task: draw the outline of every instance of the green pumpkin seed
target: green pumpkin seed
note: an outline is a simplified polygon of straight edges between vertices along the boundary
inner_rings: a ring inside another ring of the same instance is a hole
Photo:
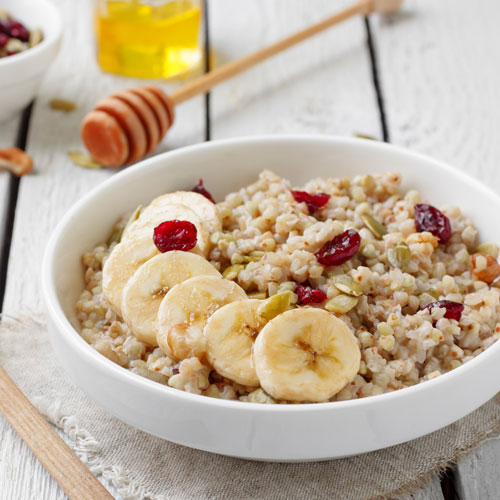
[[[349,276],[349,275],[343,274],[332,277],[332,282],[336,288],[345,294],[357,297],[362,294],[362,289],[359,283]]]
[[[290,292],[283,292],[272,296],[268,299],[261,305],[259,307],[257,311],[258,315],[264,319],[269,321],[280,314],[290,309]]]
[[[366,174],[368,175],[365,175],[361,176],[360,180],[360,184],[365,190],[366,191],[372,191],[376,186],[376,182],[374,178],[370,175]]]
[[[345,314],[355,307],[357,305],[359,298],[350,296],[351,295],[340,294],[328,301],[325,305],[325,310],[339,314]]]
[[[436,290],[432,288],[431,288],[424,290],[420,295],[424,294],[424,293],[429,295],[435,299],[436,300],[440,299],[439,298],[439,296]]]
[[[398,243],[394,243],[389,249],[387,255],[388,260],[391,265],[398,268],[403,269],[408,265],[411,259],[411,251],[408,245],[402,241]]]
[[[104,167],[95,161],[91,156],[80,152],[68,152],[67,154],[71,161],[77,165],[85,168],[92,169],[100,169]]]
[[[143,207],[142,205],[139,205],[134,211],[128,220],[124,227],[117,227],[112,233],[107,241],[108,247],[113,243],[120,243],[123,234],[132,223],[137,220],[140,214]]]
[[[354,133],[355,137],[365,139],[377,141],[379,139],[377,139],[373,136],[367,134],[359,133]]]
[[[51,109],[66,112],[66,113],[74,111],[77,107],[77,105],[72,101],[61,99],[52,99],[49,103]]]
[[[296,283],[292,281],[287,281],[281,283],[278,288],[278,292],[283,292],[287,291],[294,292],[296,288]]]
[[[482,253],[491,256],[496,259],[498,258],[499,254],[499,248],[497,244],[489,242],[486,242],[481,244],[476,248],[475,252],[478,253]]]
[[[377,239],[381,239],[387,232],[385,226],[375,219],[375,218],[368,214],[362,214],[361,217],[364,223]]]
[[[237,277],[240,271],[241,271],[246,267],[240,264],[234,264],[225,269],[222,275],[223,278],[229,280],[235,280]]]
[[[276,400],[274,399],[266,393],[263,389],[259,388],[250,393],[248,396],[248,401],[251,402],[257,403],[272,404],[276,404]]]

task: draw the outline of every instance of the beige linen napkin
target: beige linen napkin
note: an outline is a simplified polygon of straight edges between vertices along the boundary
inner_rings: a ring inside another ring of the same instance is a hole
[[[241,499],[301,499],[305,498],[355,500],[390,497],[407,492],[425,483],[432,475],[500,430],[500,394],[465,418],[439,431],[411,442],[368,454],[320,463],[280,464],[249,461],[220,456],[179,446],[141,432],[115,418],[89,400],[85,394],[73,386],[53,354],[43,320],[25,317],[21,319],[3,318],[0,328],[0,363],[19,386],[53,424],[60,428],[69,443],[94,474],[99,476],[125,499],[144,499],[167,500],[236,498]]]

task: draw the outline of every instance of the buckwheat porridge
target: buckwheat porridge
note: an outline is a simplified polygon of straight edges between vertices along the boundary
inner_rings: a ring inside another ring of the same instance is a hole
[[[500,338],[500,321],[498,245],[478,242],[477,229],[458,207],[434,207],[417,191],[400,192],[401,175],[390,173],[343,178],[314,179],[299,189],[270,171],[263,171],[255,182],[215,204],[201,182],[192,190],[165,194],[117,221],[109,240],[83,255],[86,287],[76,305],[83,339],[101,354],[130,371],[164,385],[211,397],[263,403],[287,403],[337,401],[370,396],[405,388],[437,377],[471,360]]]

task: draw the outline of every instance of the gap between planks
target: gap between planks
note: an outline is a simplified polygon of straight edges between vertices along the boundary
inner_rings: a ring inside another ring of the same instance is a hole
[[[2,311],[6,288],[8,264],[10,253],[15,214],[21,178],[9,172],[5,204],[5,212],[1,227],[2,237],[0,245],[0,314]],[[25,150],[26,148],[30,119],[33,106],[33,101],[23,110],[19,124],[17,128],[17,133],[14,145],[19,148]]]
[[[383,138],[384,142],[390,142],[389,128],[384,103],[384,98],[382,86],[379,76],[379,70],[375,40],[370,25],[370,16],[365,16],[366,41],[369,54],[372,73],[373,84],[376,95],[377,105],[379,113]],[[417,494],[411,495],[410,498],[430,498],[434,499],[443,498],[446,500],[460,500],[456,491],[456,484],[455,469],[452,465],[440,478],[437,473],[431,482],[427,487]]]

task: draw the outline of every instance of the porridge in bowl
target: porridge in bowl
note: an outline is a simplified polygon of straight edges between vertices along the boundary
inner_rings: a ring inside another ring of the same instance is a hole
[[[436,377],[471,360],[500,338],[500,320],[498,247],[492,243],[479,244],[475,225],[456,207],[434,207],[417,191],[400,192],[401,175],[390,173],[343,178],[314,179],[299,189],[270,171],[263,171],[254,183],[226,196],[225,201],[215,204],[201,181],[192,191],[179,191],[161,196],[118,221],[107,243],[100,244],[83,256],[86,287],[76,305],[83,338],[101,354],[134,373],[181,390],[212,397],[264,403],[290,403],[336,401],[364,397],[402,389]]]

